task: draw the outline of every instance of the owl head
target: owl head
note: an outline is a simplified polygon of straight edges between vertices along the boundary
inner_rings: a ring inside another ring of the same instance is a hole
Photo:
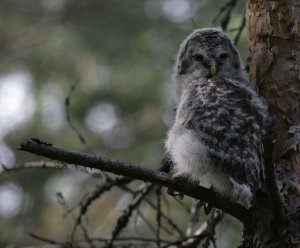
[[[211,78],[217,76],[234,78],[243,77],[243,72],[241,59],[235,47],[226,33],[220,29],[216,28],[205,28],[203,29],[197,29],[186,38],[182,43],[179,50],[175,66],[175,81],[178,81],[182,77],[188,76],[206,78]]]

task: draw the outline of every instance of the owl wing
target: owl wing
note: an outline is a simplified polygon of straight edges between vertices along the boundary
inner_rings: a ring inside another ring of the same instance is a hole
[[[197,101],[187,103],[191,107],[192,113],[188,122],[188,126],[197,133],[207,147],[209,157],[213,160],[213,165],[232,177],[233,179],[242,184],[247,183],[253,188],[261,188],[260,174],[261,154],[261,142],[262,130],[265,124],[267,116],[267,105],[257,94],[249,82],[240,82],[236,80],[215,78],[210,84],[206,84],[204,89],[199,89],[200,85],[194,92],[197,96]]]

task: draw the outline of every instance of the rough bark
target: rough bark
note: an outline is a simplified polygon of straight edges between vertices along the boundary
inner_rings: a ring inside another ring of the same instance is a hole
[[[246,8],[246,24],[248,35],[250,51],[250,80],[259,87],[259,91],[267,100],[271,110],[274,114],[276,122],[275,130],[274,151],[273,155],[274,163],[270,165],[276,174],[277,184],[283,204],[283,211],[286,218],[285,222],[280,217],[276,216],[276,210],[271,207],[263,207],[260,200],[258,198],[251,229],[245,229],[245,241],[241,247],[300,247],[300,142],[300,41],[300,1],[294,0],[267,1],[265,0],[248,0]],[[274,197],[271,193],[270,198]]]

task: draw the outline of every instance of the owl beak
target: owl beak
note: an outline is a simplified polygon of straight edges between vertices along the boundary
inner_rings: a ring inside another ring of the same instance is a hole
[[[210,67],[210,72],[213,78],[216,74],[216,66],[214,62]]]

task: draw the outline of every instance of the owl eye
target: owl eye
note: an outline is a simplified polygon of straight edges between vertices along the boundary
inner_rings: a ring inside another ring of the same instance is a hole
[[[202,61],[204,59],[203,55],[199,54],[195,54],[194,56],[193,54],[193,58],[198,61]]]
[[[220,54],[219,58],[222,60],[225,60],[228,56],[228,54],[227,53],[224,53]]]

